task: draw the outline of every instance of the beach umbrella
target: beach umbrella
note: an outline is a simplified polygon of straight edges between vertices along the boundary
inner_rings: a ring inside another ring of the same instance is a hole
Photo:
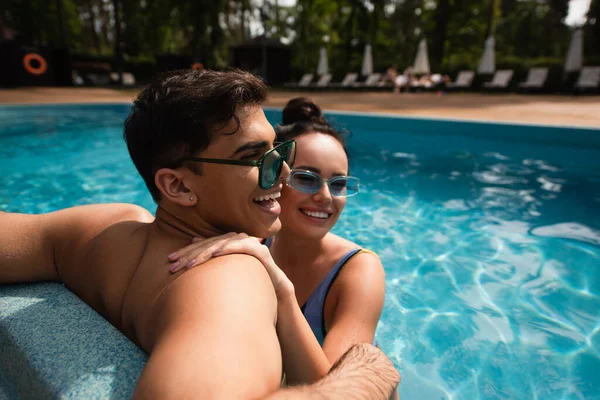
[[[430,74],[430,68],[428,56],[427,43],[425,39],[422,39],[419,44],[417,54],[414,62],[413,69],[414,74]]]
[[[373,73],[373,65],[372,48],[370,44],[367,44],[365,47],[364,53],[361,70],[361,73],[364,77]]]
[[[570,44],[565,62],[564,67],[565,72],[572,72],[579,71],[583,64],[583,34],[582,29],[577,29],[573,31],[573,32]]]
[[[484,52],[479,64],[478,69],[478,73],[483,74],[493,74],[495,71],[495,41],[493,36],[489,36],[485,43],[485,47]]]
[[[323,45],[320,49],[319,60],[317,70],[317,74],[319,75],[323,75],[328,73],[328,64],[327,53],[326,49]]]

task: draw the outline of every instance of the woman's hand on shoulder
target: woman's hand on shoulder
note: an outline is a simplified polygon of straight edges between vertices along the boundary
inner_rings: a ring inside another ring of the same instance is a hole
[[[214,252],[229,240],[234,238],[239,234],[235,233],[228,233],[225,234],[206,239],[202,238],[193,238],[191,244],[168,255],[168,257],[171,262],[170,266],[170,270],[173,274],[183,269],[190,269],[206,262],[214,257]]]
[[[281,269],[277,266],[272,257],[267,246],[263,245],[259,239],[248,235],[244,233],[230,233],[207,239],[194,238],[193,243],[169,255],[169,259],[172,263],[169,270],[174,273],[184,269],[190,269],[202,264],[215,257],[233,254],[245,254],[250,255],[258,259],[264,266],[268,273],[278,298],[282,296],[288,296],[294,293],[294,289],[292,283]]]

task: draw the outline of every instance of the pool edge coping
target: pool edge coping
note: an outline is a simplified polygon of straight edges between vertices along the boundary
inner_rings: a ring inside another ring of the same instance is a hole
[[[572,129],[580,129],[588,131],[598,131],[600,134],[600,126],[596,127],[583,125],[547,124],[519,121],[503,121],[468,118],[437,117],[417,115],[406,115],[391,113],[377,112],[350,111],[331,109],[324,109],[324,114],[336,114],[349,116],[372,117],[379,117],[409,121],[416,121],[466,123],[489,125],[518,126],[543,128]],[[54,106],[99,106],[122,105],[132,105],[133,101],[125,101],[96,102],[86,102],[76,103],[70,102],[40,103],[36,102],[28,103],[0,103],[0,109],[4,107],[9,108],[14,107],[37,106],[49,107]],[[284,107],[270,106],[262,106],[263,110],[276,111],[281,111]]]

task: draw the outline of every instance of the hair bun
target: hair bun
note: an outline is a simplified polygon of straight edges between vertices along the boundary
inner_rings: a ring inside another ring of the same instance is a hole
[[[300,122],[311,122],[321,124],[328,125],[328,121],[323,117],[321,109],[311,99],[303,97],[299,97],[297,98],[291,99],[283,110],[282,121],[283,125],[289,125]]]
[[[323,115],[321,109],[311,99],[303,97],[299,97],[290,100],[283,110],[282,120],[282,124],[275,127],[278,141],[285,141],[294,139],[301,135],[312,132],[330,135],[342,144],[345,151],[345,139],[349,132],[345,130],[339,130],[333,127]]]

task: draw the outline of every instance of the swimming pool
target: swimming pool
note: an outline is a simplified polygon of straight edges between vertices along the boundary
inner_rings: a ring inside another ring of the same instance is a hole
[[[350,128],[353,134],[349,144],[352,174],[361,178],[363,193],[352,198],[334,231],[380,253],[387,275],[386,303],[376,338],[402,373],[401,397],[407,399],[600,399],[600,229],[600,130],[593,130],[360,116],[340,113],[331,115],[338,126]],[[0,210],[39,213],[80,204],[121,201],[137,203],[154,212],[153,202],[129,159],[121,135],[123,121],[129,109],[127,105],[86,105],[78,106],[0,106]],[[280,120],[278,110],[266,110],[273,124]]]

